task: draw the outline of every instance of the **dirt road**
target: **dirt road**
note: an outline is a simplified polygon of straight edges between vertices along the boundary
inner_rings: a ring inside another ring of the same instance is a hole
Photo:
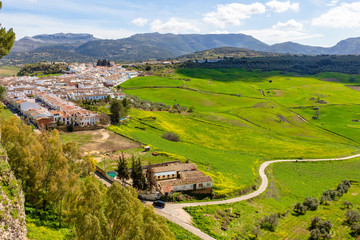
[[[350,159],[360,157],[360,154],[340,158],[318,159],[303,159],[273,160],[264,162],[260,165],[259,172],[262,182],[260,186],[256,191],[243,196],[233,198],[224,200],[205,202],[185,203],[173,204],[169,203],[162,209],[155,209],[156,213],[179,225],[183,227],[194,234],[205,240],[214,239],[193,226],[191,216],[182,208],[187,207],[210,205],[226,204],[238,202],[250,199],[255,197],[259,195],[265,191],[268,185],[268,179],[265,173],[265,169],[272,163],[287,162],[297,162],[334,161],[338,161]]]

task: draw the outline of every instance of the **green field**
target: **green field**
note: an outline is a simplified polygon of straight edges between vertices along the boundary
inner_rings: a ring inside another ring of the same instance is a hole
[[[9,66],[1,66],[0,69],[0,77],[10,77],[15,75],[19,72],[20,68],[19,67]]]
[[[110,130],[124,134],[156,147],[162,151],[171,153],[198,164],[200,169],[213,178],[215,195],[222,197],[241,193],[258,184],[258,175],[257,170],[261,162],[271,159],[298,158],[315,158],[345,156],[359,152],[360,123],[351,120],[356,119],[360,101],[360,93],[349,88],[340,83],[329,82],[318,80],[332,74],[328,73],[323,76],[305,77],[282,75],[278,72],[249,71],[238,69],[181,69],[172,77],[140,77],[132,79],[122,84],[125,93],[154,102],[161,102],[171,106],[175,104],[187,107],[194,106],[194,113],[175,114],[166,112],[153,112],[133,109],[130,114],[132,121],[119,127],[111,126]],[[180,136],[181,142],[170,142],[160,137],[167,131],[174,132]],[[319,118],[315,120],[311,117],[317,114],[314,109],[319,108]],[[147,117],[155,117],[154,121],[141,121]]]
[[[319,209],[315,211],[309,211],[304,215],[296,216],[292,214],[292,208],[297,202],[301,202],[308,196],[319,198],[324,190],[330,189],[334,189],[342,180],[347,179],[355,181],[360,181],[360,174],[357,169],[360,169],[360,159],[356,159],[339,162],[315,162],[309,163],[303,162],[293,163],[278,163],[272,166],[267,172],[271,179],[268,190],[258,198],[243,202],[227,205],[187,208],[187,210],[193,217],[196,227],[218,239],[234,239],[236,236],[239,239],[248,239],[250,232],[258,223],[261,218],[272,213],[284,213],[289,210],[287,216],[279,220],[279,225],[274,232],[262,230],[262,234],[263,239],[307,239],[311,233],[307,230],[312,218],[316,216],[331,221],[333,225],[332,232],[333,239],[353,239],[350,235],[350,227],[343,224],[346,209],[343,209],[342,203],[345,201],[350,201],[355,209],[360,207],[360,185],[356,184],[351,187],[348,193],[338,200],[333,202],[328,206],[321,205]],[[226,232],[220,228],[226,219],[223,215],[229,208],[233,214],[236,213],[241,217],[230,217]]]

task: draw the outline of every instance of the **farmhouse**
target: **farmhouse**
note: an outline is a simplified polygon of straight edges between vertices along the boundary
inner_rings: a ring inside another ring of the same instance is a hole
[[[203,172],[199,171],[194,163],[182,163],[178,162],[176,163],[165,163],[161,165],[149,166],[147,169],[147,176],[150,183],[163,195],[170,195],[174,192],[187,191],[194,193],[211,193],[213,185],[212,180],[210,176],[206,176]]]

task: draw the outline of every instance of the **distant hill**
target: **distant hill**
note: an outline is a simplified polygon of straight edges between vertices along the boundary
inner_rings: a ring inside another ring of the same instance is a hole
[[[210,49],[226,47],[233,47],[257,51],[275,53],[306,54],[310,55],[333,54],[341,55],[356,54],[360,54],[360,38],[352,38],[341,41],[336,45],[329,48],[309,46],[291,42],[282,43],[271,45],[266,44],[248,35],[242,34],[164,34],[154,33],[136,34],[130,37],[116,40],[107,40],[97,39],[89,34],[57,33],[59,34],[39,35],[32,37],[26,37],[15,42],[14,48],[8,56],[2,60],[15,63],[32,63],[38,61],[90,61],[102,58],[117,61],[141,61],[155,59],[164,59],[175,58],[180,56]]]
[[[275,53],[258,51],[250,50],[242,48],[232,47],[221,47],[219,48],[215,48],[213,49],[200,51],[189,54],[183,55],[179,57],[175,58],[181,60],[195,60],[195,59],[199,60],[204,59],[229,58],[256,57],[261,57],[276,56],[280,55],[279,53]]]
[[[45,34],[41,35],[37,35],[32,37],[25,37],[15,42],[13,47],[12,52],[27,52],[35,50],[39,48],[51,48],[56,47],[66,49],[71,49],[87,42],[98,39],[93,37],[93,35],[89,34],[78,34],[66,33],[68,34],[61,33],[53,34],[49,35]]]

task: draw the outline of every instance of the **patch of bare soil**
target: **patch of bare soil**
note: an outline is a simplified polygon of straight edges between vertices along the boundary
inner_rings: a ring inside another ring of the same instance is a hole
[[[345,85],[348,87],[354,90],[359,91],[360,91],[360,86],[359,86]]]
[[[141,146],[141,144],[130,140],[105,129],[99,129],[101,130],[87,131],[75,132],[72,134],[77,134],[92,135],[91,139],[87,142],[83,144],[81,144],[80,149],[84,155],[91,154],[105,153],[134,148],[137,148]]]

